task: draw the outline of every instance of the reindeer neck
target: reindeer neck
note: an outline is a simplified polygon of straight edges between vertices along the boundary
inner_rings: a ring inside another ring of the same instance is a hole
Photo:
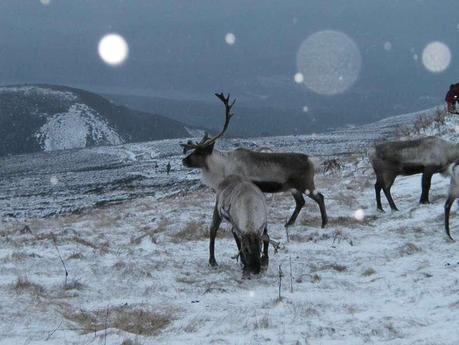
[[[231,173],[229,169],[229,165],[231,160],[230,152],[221,151],[214,149],[212,153],[206,158],[207,167],[202,170],[202,182],[206,185],[216,190],[219,183],[222,182],[225,177]]]

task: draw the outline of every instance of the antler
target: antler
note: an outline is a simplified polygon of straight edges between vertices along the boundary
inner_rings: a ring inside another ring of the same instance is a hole
[[[231,117],[235,114],[231,113],[231,109],[235,103],[236,102],[235,98],[231,103],[232,104],[229,103],[230,93],[226,98],[223,93],[215,93],[215,96],[218,98],[224,103],[225,107],[225,121],[224,126],[221,132],[214,137],[208,140],[208,144],[213,143],[225,133],[228,127]]]
[[[224,126],[221,132],[212,138],[210,140],[206,131],[204,135],[200,142],[193,143],[190,139],[186,144],[179,144],[183,147],[183,151],[184,155],[187,151],[200,147],[204,147],[213,144],[218,139],[223,136],[227,129],[231,118],[234,115],[231,110],[236,101],[235,99],[229,104],[230,93],[226,98],[223,93],[215,93],[215,96],[219,98],[223,102],[225,106],[225,121]]]

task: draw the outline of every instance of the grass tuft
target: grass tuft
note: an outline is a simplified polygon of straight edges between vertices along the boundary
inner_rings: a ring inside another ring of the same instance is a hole
[[[148,336],[156,335],[170,324],[172,317],[171,313],[160,313],[141,308],[136,308],[129,306],[122,306],[120,307],[114,307],[92,311],[86,311],[82,310],[76,311],[63,311],[63,317],[67,320],[76,325],[81,331],[84,334],[95,332],[109,328],[114,328],[134,334]]]

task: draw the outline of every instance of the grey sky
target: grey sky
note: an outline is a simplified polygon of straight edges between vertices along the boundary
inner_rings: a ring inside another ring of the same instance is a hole
[[[337,108],[357,103],[359,108],[371,111],[380,107],[371,100],[384,98],[394,106],[402,102],[401,108],[416,110],[418,98],[440,102],[450,82],[459,82],[457,55],[459,51],[459,0],[318,0],[314,1],[280,0],[225,1],[205,0],[123,0],[52,0],[46,7],[38,0],[0,0],[0,83],[46,82],[84,87],[95,90],[145,94],[157,94],[204,99],[211,91],[223,89],[241,95],[248,103],[254,96],[254,101],[281,106],[302,107],[302,104],[330,104]],[[344,32],[356,42],[362,57],[362,68],[357,82],[346,92],[334,97],[317,95],[293,82],[293,76],[296,72],[296,54],[301,43],[314,32],[328,29]],[[125,64],[117,68],[107,66],[98,58],[97,45],[100,38],[109,32],[117,32],[124,36],[129,45],[130,55]],[[446,43],[452,51],[452,61],[446,72],[434,74],[423,68],[420,59],[425,44],[438,40]],[[236,34],[236,44],[230,47],[223,39],[227,31]],[[385,41],[391,42],[391,50],[384,50]],[[420,58],[416,62],[413,57],[415,53]]]

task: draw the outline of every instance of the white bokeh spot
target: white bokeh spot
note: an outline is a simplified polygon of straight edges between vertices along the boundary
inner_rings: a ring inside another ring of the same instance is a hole
[[[422,62],[426,69],[432,72],[437,73],[442,72],[448,68],[451,61],[451,51],[447,45],[439,41],[435,41],[428,44],[424,49],[422,55]]]
[[[104,62],[108,64],[113,66],[117,66],[123,63],[127,58],[129,50],[128,45],[125,39],[121,35],[112,33],[104,36],[99,42],[98,49],[99,55]]]
[[[304,82],[304,78],[303,74],[299,72],[294,75],[294,81],[299,84],[300,84]]]
[[[51,2],[51,0],[40,0],[41,4],[45,6],[49,5]]]
[[[303,112],[308,112],[309,110],[308,106],[304,105],[306,106],[303,106],[302,110],[303,108]]]
[[[236,36],[232,33],[227,33],[225,36],[225,42],[229,45],[234,45],[236,41]]]
[[[51,185],[55,186],[56,185],[57,185],[59,181],[58,180],[56,176],[52,176],[51,175],[50,180]]]
[[[365,216],[365,213],[363,209],[357,209],[354,213],[354,218],[359,221],[363,221]]]
[[[344,33],[336,31],[321,31],[313,34],[303,41],[299,48],[297,55],[297,69],[304,77],[303,83],[312,91],[319,94],[329,95],[333,95],[341,93],[347,90],[355,83],[359,76],[362,62],[361,55],[358,47],[354,41]]]
[[[384,48],[386,51],[390,51],[392,48],[392,43],[390,41],[386,41],[384,44]]]

